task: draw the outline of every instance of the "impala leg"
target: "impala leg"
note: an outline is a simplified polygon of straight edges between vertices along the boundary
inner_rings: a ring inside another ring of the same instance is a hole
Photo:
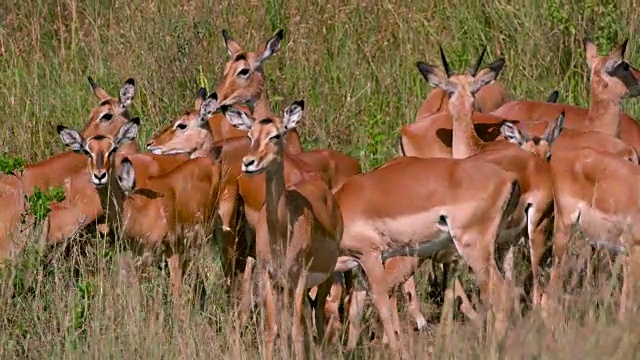
[[[331,290],[333,286],[334,280],[333,274],[322,283],[318,286],[315,299],[316,306],[315,311],[315,324],[317,335],[318,343],[323,344],[325,340],[325,316],[327,303],[327,297]]]
[[[394,330],[391,309],[391,303],[388,293],[389,289],[383,265],[379,254],[374,254],[361,258],[361,265],[369,281],[370,289],[372,298],[377,309],[383,325],[384,331],[388,339],[388,344],[394,358],[400,358],[400,352],[401,348],[398,343],[398,335]]]
[[[255,259],[252,257],[248,257],[245,266],[242,282],[241,300],[239,312],[240,324],[241,330],[245,327],[250,309],[253,299],[253,270],[255,263]]]
[[[421,331],[425,330],[427,327],[427,323],[425,318],[421,311],[421,303],[417,295],[415,280],[414,276],[412,276],[403,284],[403,289],[404,295],[407,300],[408,306],[409,311],[414,320],[416,321],[417,329]]]
[[[278,331],[277,320],[277,313],[276,296],[273,287],[272,281],[267,269],[263,266],[261,270],[263,280],[265,308],[266,313],[265,326],[266,326],[265,333],[265,359],[269,360],[273,359],[274,347]]]
[[[334,344],[338,337],[340,329],[342,329],[342,325],[339,309],[343,291],[342,276],[344,275],[335,271],[332,277],[332,282],[328,297],[326,301],[325,310],[325,314],[329,319],[325,334],[325,339],[327,343]]]
[[[221,226],[219,230],[220,236],[223,259],[223,273],[229,280],[233,279],[236,269],[237,254],[236,251],[237,242],[242,241],[242,239],[238,239],[236,235],[237,221],[237,187],[227,182],[226,181],[221,196],[218,209],[218,215],[220,218]]]
[[[457,275],[454,280],[454,291],[453,289],[454,298],[459,297],[462,303],[461,304],[460,309],[465,316],[471,320],[474,324],[479,325],[480,323],[480,315],[475,311],[473,306],[471,302],[468,298],[460,281]]]
[[[507,283],[501,274],[494,259],[494,241],[497,230],[497,224],[489,229],[467,229],[454,238],[454,242],[459,253],[467,262],[473,271],[480,289],[482,301],[485,305],[492,307],[496,316],[496,329],[500,334],[506,327],[506,307],[510,302],[505,300],[502,296],[506,295]]]
[[[546,217],[539,222],[532,230],[529,235],[530,249],[530,256],[532,276],[533,286],[532,297],[533,305],[536,306],[541,304],[542,292],[539,276],[539,266],[546,247],[546,233],[551,220],[550,217]]]
[[[541,305],[544,319],[552,319],[553,313],[554,302],[557,300],[557,296],[563,287],[563,279],[562,272],[567,249],[571,236],[571,226],[556,212],[556,218],[554,222],[553,243],[554,257],[550,272],[550,277],[549,282],[541,300]]]
[[[297,282],[294,295],[294,308],[292,334],[294,345],[294,349],[296,354],[296,358],[301,360],[307,358],[306,334],[306,322],[304,318],[304,302],[307,289],[306,284],[307,284],[308,272],[306,271],[302,271]],[[316,310],[316,314],[323,313],[324,309],[319,307]],[[326,298],[326,291],[323,296]],[[323,327],[322,322],[320,326]]]
[[[356,347],[361,329],[361,321],[362,313],[367,294],[365,290],[356,290],[355,288],[351,288],[351,292],[349,295],[349,310],[348,315],[349,319],[348,330],[348,340],[346,350],[351,351]]]
[[[623,285],[620,298],[619,319],[622,321],[629,318],[634,315],[635,306],[633,306],[635,297],[637,290],[637,284],[640,279],[640,265],[638,256],[640,256],[640,252],[637,246],[631,245],[629,248],[629,252],[624,261],[623,268],[624,276],[623,281]]]
[[[182,284],[182,260],[180,255],[176,252],[172,252],[168,258],[168,263],[170,275],[170,279],[172,288],[172,292],[174,304],[178,304],[180,297],[181,290]]]
[[[398,311],[398,290],[394,289],[390,296],[390,303],[391,307],[390,307],[392,323],[393,328],[395,333],[400,334],[400,323]],[[383,333],[382,343],[387,345],[389,340],[385,333]]]

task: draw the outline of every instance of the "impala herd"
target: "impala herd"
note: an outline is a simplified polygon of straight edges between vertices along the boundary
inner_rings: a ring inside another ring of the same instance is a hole
[[[417,70],[434,88],[419,110],[413,123],[401,127],[400,156],[364,174],[357,159],[329,149],[303,150],[297,130],[306,107],[303,100],[294,101],[280,114],[273,114],[267,94],[263,63],[278,51],[284,34],[281,29],[255,52],[245,51],[224,29],[222,34],[229,56],[221,82],[209,96],[204,88],[198,90],[194,105],[151,139],[142,153],[136,142],[141,119],[129,117],[128,109],[135,95],[135,80],[128,79],[114,98],[89,76],[89,83],[99,101],[81,132],[58,124],[57,133],[70,150],[1,178],[0,258],[13,258],[25,244],[19,240],[26,206],[25,195],[54,186],[64,186],[65,200],[52,204],[39,241],[46,245],[59,244],[92,225],[139,259],[168,260],[174,302],[180,299],[183,273],[191,255],[207,243],[220,243],[223,271],[239,301],[240,324],[244,325],[254,301],[254,271],[259,285],[258,297],[266,311],[266,355],[270,359],[281,325],[279,311],[286,296],[293,305],[292,337],[297,358],[308,352],[304,301],[312,304],[317,341],[331,342],[342,325],[341,302],[348,315],[348,349],[355,348],[366,294],[370,294],[382,322],[385,341],[396,358],[404,355],[395,292],[402,285],[410,312],[419,328],[427,327],[416,292],[413,274],[426,259],[443,266],[446,274],[452,262],[462,260],[473,270],[483,303],[494,317],[496,329],[503,329],[513,307],[513,248],[528,243],[532,281],[531,302],[553,317],[554,295],[562,291],[561,265],[568,249],[572,226],[578,225],[588,244],[601,246],[626,257],[619,313],[623,316],[633,309],[632,286],[639,281],[640,209],[640,125],[621,111],[621,99],[640,95],[640,73],[624,59],[626,40],[608,55],[599,54],[593,41],[583,40],[590,74],[590,105],[588,109],[557,103],[557,91],[545,101],[508,100],[504,87],[497,79],[506,62],[501,58],[483,67],[484,49],[473,67],[462,73],[454,72],[440,47],[441,67],[418,61]],[[541,258],[550,243],[553,253],[550,283],[544,289],[540,281]],[[352,279],[360,270],[368,281],[365,287],[356,286]],[[476,322],[480,316],[468,304],[465,313]],[[455,294],[466,299],[458,279],[454,279]]]

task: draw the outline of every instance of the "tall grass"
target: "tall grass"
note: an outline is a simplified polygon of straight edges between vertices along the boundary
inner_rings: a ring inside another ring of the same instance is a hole
[[[399,126],[410,122],[430,89],[413,65],[419,60],[438,63],[437,46],[442,44],[454,69],[465,69],[478,55],[483,43],[488,45],[488,58],[504,56],[508,63],[500,76],[513,98],[544,99],[554,88],[560,90],[560,102],[587,106],[586,67],[581,38],[591,36],[604,54],[630,36],[627,56],[632,64],[640,64],[635,33],[640,15],[635,1],[486,1],[478,0],[435,2],[386,0],[378,1],[238,1],[223,3],[216,1],[87,0],[23,1],[8,0],[0,4],[0,141],[3,149],[34,163],[64,149],[55,132],[56,123],[80,128],[95,101],[85,78],[90,75],[114,94],[127,77],[135,78],[137,86],[132,115],[142,117],[141,145],[151,134],[191,104],[198,85],[207,84],[212,88],[220,80],[227,57],[220,32],[225,27],[239,43],[252,51],[281,27],[286,31],[281,51],[265,65],[268,92],[277,112],[298,98],[306,101],[305,119],[300,128],[305,148],[332,147],[360,159],[367,170],[396,155]],[[0,355],[4,358],[26,357],[203,358],[259,358],[260,335],[235,331],[235,314],[220,291],[223,281],[218,265],[209,261],[213,254],[202,255],[201,267],[207,272],[208,304],[201,315],[192,304],[188,321],[175,321],[168,306],[167,277],[154,270],[140,287],[125,285],[113,271],[111,258],[98,237],[76,240],[91,244],[88,253],[65,255],[71,261],[52,261],[30,248],[22,254],[14,270],[5,270],[0,285]],[[638,324],[613,322],[607,306],[594,306],[596,300],[608,305],[611,293],[607,282],[572,300],[566,314],[553,328],[541,322],[536,313],[519,320],[500,347],[487,347],[486,338],[473,326],[453,326],[436,334],[421,334],[408,339],[416,358],[424,358],[425,351],[435,351],[440,357],[574,358],[631,357],[638,348]],[[635,117],[640,116],[638,101],[629,100],[624,109]],[[380,356],[373,346],[364,346],[359,354],[367,358]]]

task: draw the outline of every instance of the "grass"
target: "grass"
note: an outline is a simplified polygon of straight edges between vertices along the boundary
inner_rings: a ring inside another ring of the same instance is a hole
[[[636,7],[634,1],[509,1],[455,0],[431,3],[414,0],[350,1],[238,1],[223,4],[217,1],[189,2],[162,0],[89,0],[23,1],[7,0],[0,5],[0,149],[34,163],[64,150],[54,130],[57,123],[81,128],[96,101],[85,78],[90,75],[114,95],[126,78],[135,77],[137,87],[132,116],[141,116],[143,129],[138,142],[143,145],[153,132],[192,104],[197,86],[209,84],[209,91],[220,80],[227,57],[220,32],[225,27],[246,49],[254,49],[280,27],[286,30],[281,52],[266,64],[267,86],[274,109],[279,111],[296,99],[305,99],[305,118],[300,130],[306,148],[331,147],[361,159],[364,169],[371,169],[397,154],[398,127],[410,122],[430,89],[414,67],[417,60],[439,63],[437,45],[442,44],[454,69],[464,69],[476,59],[483,44],[488,44],[487,60],[504,55],[508,63],[500,76],[512,98],[545,99],[552,90],[559,89],[561,102],[587,106],[586,68],[581,38],[588,35],[595,40],[601,52],[608,52],[627,36],[631,39],[626,54],[632,64],[640,64],[636,49],[639,13],[625,10]],[[203,315],[189,305],[192,314],[186,322],[175,321],[168,306],[167,281],[161,270],[151,272],[139,291],[119,280],[112,268],[112,254],[98,237],[81,240],[90,244],[88,252],[67,251],[71,261],[55,261],[57,255],[43,255],[34,247],[24,251],[13,270],[3,271],[0,288],[0,357],[5,358],[87,358],[258,358],[260,333],[241,337],[235,329],[235,315],[220,292],[210,291]],[[545,358],[631,358],[637,348],[638,324],[618,323],[611,318],[611,282],[589,287],[565,305],[566,312],[551,329],[534,313],[515,321],[507,339],[498,346],[488,346],[491,340],[471,326],[457,325],[439,332],[433,339],[423,334],[409,342],[418,359],[428,348],[438,352],[438,357]],[[218,265],[208,260],[213,254],[201,255],[209,290],[223,286]],[[375,347],[365,346],[355,355],[370,359],[381,356]],[[640,111],[637,101],[631,100],[624,103],[625,110],[638,119]]]

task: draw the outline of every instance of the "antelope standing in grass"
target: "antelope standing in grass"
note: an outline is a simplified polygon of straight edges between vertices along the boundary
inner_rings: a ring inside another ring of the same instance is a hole
[[[218,188],[221,176],[220,167],[213,161],[207,158],[199,158],[186,161],[164,174],[145,178],[140,182],[136,181],[134,165],[127,156],[120,156],[120,162],[116,157],[116,150],[124,143],[135,141],[137,136],[139,120],[135,120],[122,126],[115,137],[99,135],[85,139],[77,131],[59,125],[57,130],[64,143],[74,151],[85,154],[89,164],[89,177],[99,193],[102,206],[117,241],[121,239],[125,241],[126,248],[138,255],[153,255],[159,252],[168,259],[174,300],[179,298],[185,258],[192,247],[197,247],[202,240],[196,244],[192,243],[204,229],[205,238],[212,230],[213,218],[216,209]]]
[[[20,174],[0,176],[1,192],[0,198],[6,205],[0,211],[0,259],[8,258],[12,252],[19,252],[21,245],[12,246],[10,233],[15,231],[26,208],[24,200],[24,195],[32,195],[36,186],[42,190],[57,186],[64,186],[65,201],[51,204],[52,210],[45,224],[43,239],[48,243],[56,243],[69,237],[82,226],[95,220],[100,209],[98,196],[85,175],[87,163],[82,155],[67,151],[36,164],[28,164]],[[135,94],[135,81],[131,78],[127,79],[122,86],[117,98],[111,96],[91,77],[87,77],[93,92],[100,102],[91,110],[88,120],[82,132],[83,136],[93,136],[101,134],[114,135],[122,125],[128,122],[128,109]],[[122,147],[121,151],[126,152],[137,151],[137,144],[131,143]]]
[[[222,111],[233,126],[250,132],[251,146],[242,163],[242,171],[249,176],[265,173],[266,200],[260,212],[256,233],[256,251],[259,273],[265,295],[267,348],[266,355],[268,359],[272,357],[275,339],[278,332],[277,312],[278,302],[274,287],[288,289],[293,297],[294,318],[293,335],[297,358],[304,358],[303,345],[305,322],[303,318],[303,307],[305,295],[309,288],[320,285],[316,315],[316,325],[320,341],[324,336],[324,298],[333,282],[333,272],[338,255],[338,248],[342,234],[342,219],[332,192],[319,176],[309,176],[286,186],[285,167],[296,167],[295,161],[287,164],[283,140],[289,130],[296,127],[302,116],[304,101],[297,101],[285,109],[283,118],[274,117],[255,120],[245,113],[233,108],[224,107]]]
[[[508,303],[496,303],[508,286],[498,270],[493,257],[496,239],[512,216],[520,197],[520,186],[515,175],[507,172],[495,165],[473,159],[425,159],[413,157],[399,157],[370,172],[351,177],[335,195],[343,217],[344,231],[337,271],[346,271],[361,266],[367,276],[372,297],[380,316],[389,345],[397,357],[400,346],[398,342],[398,329],[394,328],[388,291],[390,287],[383,266],[383,260],[396,256],[406,255],[447,261],[456,249],[473,269],[479,284],[483,300],[492,305],[499,315],[504,314],[497,309],[508,311]],[[504,324],[504,318],[500,315],[497,325]],[[368,194],[385,194],[385,196],[368,196]]]
[[[586,37],[583,42],[585,47],[587,62],[590,72],[589,88],[590,92],[590,100],[588,109],[565,104],[548,104],[534,101],[524,100],[508,102],[490,114],[507,119],[517,119],[519,128],[528,130],[529,134],[540,134],[544,129],[545,123],[556,118],[561,111],[565,111],[565,126],[567,130],[594,131],[620,138],[640,152],[640,125],[630,116],[621,111],[621,100],[628,97],[634,97],[639,94],[635,91],[626,91],[633,88],[640,78],[640,73],[627,62],[624,58],[627,42],[627,38],[608,55],[599,56],[596,45]],[[602,148],[604,142],[600,141],[591,144],[597,144],[598,148]],[[562,146],[563,141],[558,141],[555,146]],[[575,149],[573,144],[568,144],[567,148]],[[559,140],[567,136],[565,133]]]

